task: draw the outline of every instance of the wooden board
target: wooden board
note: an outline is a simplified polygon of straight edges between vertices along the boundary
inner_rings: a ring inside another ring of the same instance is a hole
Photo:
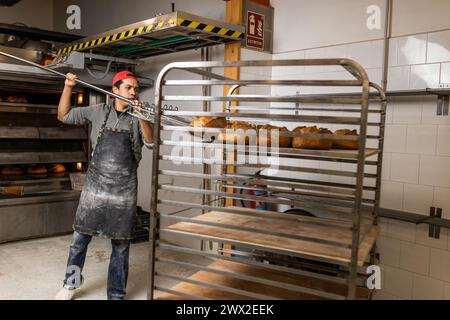
[[[287,284],[337,295],[344,297],[347,295],[347,286],[326,280],[279,271],[269,269],[230,261],[218,260],[207,266],[213,269],[237,273],[239,274]],[[273,286],[213,273],[214,272],[199,271],[189,278],[190,279],[214,284],[264,295],[278,299],[313,300],[326,299],[318,295],[290,290],[276,286]],[[244,294],[238,294],[210,288],[200,285],[187,282],[180,282],[171,289],[171,290],[206,298],[213,299],[237,300],[248,299],[254,299]],[[356,295],[358,299],[369,299],[370,291],[365,288],[358,287]],[[167,299],[185,299],[185,296],[168,293],[163,293],[157,297],[158,300]]]
[[[229,213],[212,211],[194,218],[189,222],[179,222],[162,229],[162,232],[176,233],[201,238],[207,238],[213,241],[238,244],[245,246],[253,246],[259,249],[273,251],[280,251],[284,254],[291,255],[299,255],[314,258],[324,259],[330,262],[348,264],[351,259],[351,249],[342,245],[351,245],[352,235],[350,228],[341,228],[331,224],[336,220],[331,220],[329,225],[312,224],[301,220],[296,221],[268,219],[263,217],[252,217]],[[375,242],[380,230],[378,226],[365,225],[361,224],[360,243],[357,265],[362,266]],[[202,225],[194,222],[206,221],[242,227],[251,228],[255,231],[239,230],[231,228]],[[289,235],[304,235],[307,239],[290,238]],[[272,235],[264,233],[266,229],[283,235]],[[336,244],[324,242],[322,240],[329,240],[337,242]],[[308,218],[310,222],[314,218]],[[320,219],[322,222],[327,219]]]

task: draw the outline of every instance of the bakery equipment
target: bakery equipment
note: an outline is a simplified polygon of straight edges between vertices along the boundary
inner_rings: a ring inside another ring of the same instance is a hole
[[[19,26],[0,24],[0,34],[47,42],[39,45],[33,44],[33,50],[0,46],[0,51],[7,54],[0,55],[0,167],[13,165],[25,170],[28,165],[60,163],[66,166],[67,171],[63,176],[49,175],[44,176],[23,174],[19,176],[0,176],[0,187],[24,186],[23,196],[0,195],[0,242],[64,233],[70,231],[80,192],[82,172],[86,170],[91,152],[87,127],[65,126],[56,120],[56,106],[65,82],[61,80],[68,71],[77,74],[83,87],[76,86],[72,105],[90,105],[105,102],[106,97],[115,96],[109,92],[113,73],[123,70],[135,71],[136,66],[143,63],[141,58],[241,41],[245,28],[181,12],[172,12],[92,36],[84,37]],[[160,110],[177,111],[178,107],[168,104],[156,109],[152,104],[128,110],[135,116],[153,121],[153,114]],[[1,98],[14,94],[27,97],[28,103],[7,102]],[[186,126],[189,122],[180,121],[176,116],[164,117],[172,125]],[[141,87],[153,86],[153,80],[137,74]],[[208,74],[206,70],[196,69],[197,74],[203,75]],[[27,194],[26,190],[31,190],[32,194]]]
[[[161,72],[156,82],[156,107],[180,101],[193,106],[191,110],[167,111],[160,109],[155,122],[155,145],[153,151],[151,205],[149,299],[369,299],[371,293],[365,286],[367,266],[374,263],[376,241],[379,234],[378,217],[380,194],[382,150],[386,105],[386,97],[379,86],[370,82],[366,72],[357,62],[347,59],[307,59],[303,60],[286,60],[223,62],[177,62],[167,65]],[[323,150],[284,147],[262,150],[251,144],[209,141],[184,133],[193,132],[222,132],[226,129],[168,126],[161,123],[159,115],[184,117],[223,117],[255,124],[283,125],[291,130],[298,126],[327,127],[330,131],[306,133],[280,131],[280,135],[321,140],[341,140],[358,141],[358,150],[329,149]],[[293,79],[261,80],[256,76],[262,68],[321,66],[342,66],[348,75],[336,80],[308,79],[299,80]],[[215,76],[225,67],[246,68],[246,80],[236,80]],[[264,202],[273,207],[272,211],[238,207],[238,200]],[[217,86],[228,85],[232,87],[228,95],[199,93],[202,86]],[[222,111],[204,112],[200,102],[212,103],[237,102]],[[303,216],[276,210],[280,206],[301,207],[315,216]],[[315,87],[316,92],[335,92],[319,94],[294,94],[297,87],[303,88]],[[340,128],[357,129],[359,135],[340,135],[331,133]],[[207,68],[211,70],[209,79],[198,80],[196,73]],[[240,190],[260,190],[259,184],[268,195],[261,197]],[[290,258],[284,263],[270,263],[275,256]],[[211,165],[211,174],[200,173],[203,164]],[[189,269],[189,277],[170,270]],[[184,70],[183,78],[179,80],[173,70]],[[206,251],[200,241],[212,242],[212,246]],[[261,87],[271,94],[255,94]],[[307,268],[293,266],[297,264],[310,263]],[[162,279],[177,282],[173,287]],[[205,201],[202,195],[209,195],[212,201]],[[177,253],[176,261],[167,253]],[[254,174],[257,169],[263,169],[258,176]],[[233,91],[241,86],[240,95]],[[211,187],[204,187],[206,179]],[[253,94],[244,94],[246,88]]]
[[[115,93],[110,90],[106,90],[82,80],[76,78],[76,82],[88,88],[99,92],[111,97],[119,99],[128,103],[130,107],[129,107],[127,112],[131,115],[140,119],[149,121],[154,122],[154,108],[147,102],[142,105],[135,105],[133,100],[127,98]],[[5,52],[0,51],[0,55],[13,59],[17,60],[24,63],[57,75],[66,79],[66,75],[58,71],[52,69],[48,67],[40,65],[36,63],[13,55]],[[181,125],[186,125],[187,122],[174,118],[163,116],[163,120],[168,124]]]
[[[71,189],[69,173],[87,169],[90,151],[87,126],[67,126],[57,120],[57,105],[62,88],[60,79],[39,71],[39,69],[22,65],[0,63],[0,140],[0,188],[5,192],[0,192],[0,243],[10,241],[70,232],[80,193]],[[80,91],[73,95],[72,102],[75,106],[77,93],[84,96],[85,104],[96,97],[86,90]],[[49,172],[46,167],[51,164],[63,164],[66,172]],[[7,102],[10,96],[26,98],[17,102]],[[46,170],[36,171],[30,169],[42,166]],[[82,166],[77,168],[77,162]]]

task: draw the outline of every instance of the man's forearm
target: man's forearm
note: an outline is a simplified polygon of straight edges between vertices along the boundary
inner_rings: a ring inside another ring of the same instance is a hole
[[[72,88],[68,86],[65,86],[59,102],[58,109],[57,117],[59,121],[63,121],[65,115],[70,111],[71,103]]]
[[[143,138],[146,144],[150,144],[153,143],[153,130],[152,126],[149,122],[142,119],[139,119],[142,131]]]

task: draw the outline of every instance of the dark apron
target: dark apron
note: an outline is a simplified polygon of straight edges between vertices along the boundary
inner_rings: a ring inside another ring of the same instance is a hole
[[[122,131],[105,127],[112,108],[110,108],[101,129],[93,157],[88,169],[74,223],[74,231],[90,235],[115,239],[131,239],[136,220],[137,184],[137,164],[133,149],[133,116],[130,121],[130,131]]]

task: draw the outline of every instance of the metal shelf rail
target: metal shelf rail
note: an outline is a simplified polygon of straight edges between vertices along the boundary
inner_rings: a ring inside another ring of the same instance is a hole
[[[382,88],[370,82],[365,71],[357,62],[347,59],[307,59],[298,60],[241,61],[237,62],[178,62],[167,65],[158,76],[155,88],[155,117],[152,177],[148,299],[369,299],[371,293],[365,286],[366,266],[374,263],[376,240],[379,233],[378,220],[386,98]],[[347,126],[358,130],[358,136],[328,134],[304,134],[281,131],[280,136],[358,141],[358,150],[317,150],[267,147],[219,142],[214,137],[225,129],[175,126],[162,126],[161,115],[179,116],[190,119],[196,116],[222,117],[244,120],[258,124],[280,122],[287,126],[323,124],[337,128]],[[256,68],[293,67],[299,66],[341,66],[353,76],[352,80],[234,80],[223,77],[220,72],[226,67]],[[233,89],[229,95],[194,95],[203,88],[224,85],[254,87],[293,86],[331,88],[354,87],[361,91],[360,95],[325,94],[289,96],[235,94]],[[168,111],[161,108],[164,104],[183,103],[201,110],[204,102],[229,103],[226,112],[182,111]],[[273,210],[259,210],[234,206],[225,206],[225,199],[249,201],[262,201],[273,206]],[[302,259],[339,267],[330,274],[300,267]],[[280,205],[296,206],[317,213],[313,217],[277,212]],[[267,163],[252,163],[249,156],[268,151]],[[193,240],[211,242],[218,245],[207,250],[202,246],[196,249]],[[247,174],[248,170],[273,169],[273,159],[278,161],[277,171],[269,171],[258,174]],[[261,184],[266,193],[264,197],[240,192],[248,189],[259,190]],[[173,70],[183,70],[183,80],[174,80]],[[212,166],[211,174],[199,173],[204,164]],[[196,201],[198,195],[207,195],[213,199],[207,202]],[[270,255],[286,262],[282,263],[266,263]],[[173,152],[174,148],[188,148],[188,153],[180,155]],[[238,172],[229,172],[225,169],[228,165],[238,166]],[[236,250],[225,250],[222,244],[232,244]],[[188,275],[180,275],[179,268],[190,270]],[[207,189],[202,187],[201,181],[208,181],[211,187]],[[176,282],[175,286],[167,287],[167,280]],[[181,134],[190,139],[179,140]],[[231,108],[231,101],[240,104]],[[210,79],[199,79],[199,74]],[[169,256],[177,253],[176,259]]]

